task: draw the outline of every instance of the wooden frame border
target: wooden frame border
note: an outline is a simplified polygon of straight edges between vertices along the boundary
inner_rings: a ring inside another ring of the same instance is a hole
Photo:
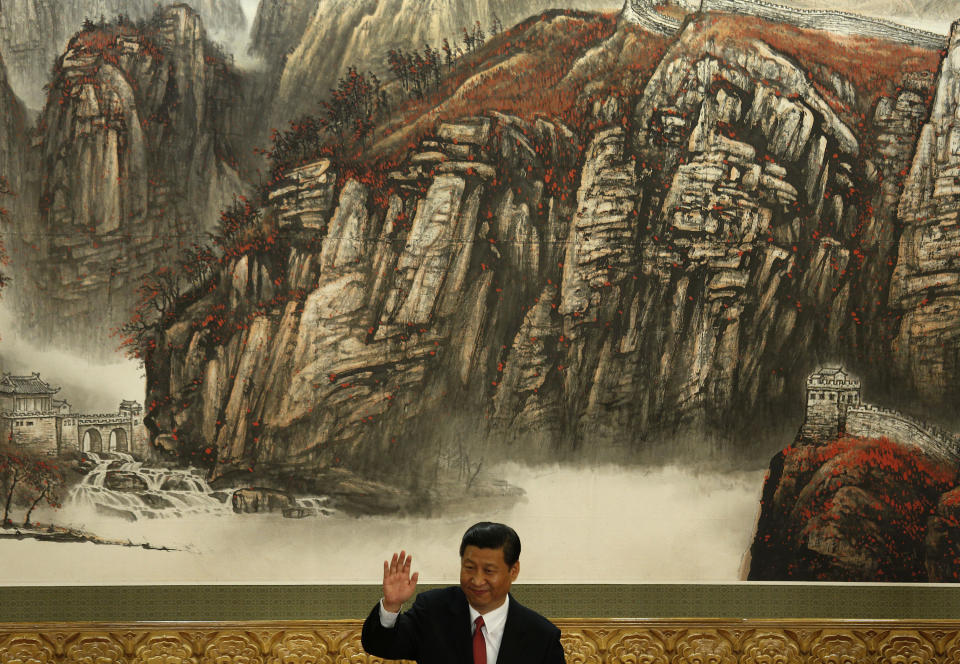
[[[556,621],[561,629],[568,662],[579,664],[602,664],[608,662],[643,662],[647,664],[737,664],[828,664],[869,662],[879,664],[954,664],[960,661],[960,620],[946,621],[703,620],[569,619]],[[364,654],[359,642],[360,620],[339,621],[243,622],[196,623],[19,623],[0,626],[0,662],[7,664],[52,664],[64,662],[80,664],[290,664],[364,664],[382,661]]]

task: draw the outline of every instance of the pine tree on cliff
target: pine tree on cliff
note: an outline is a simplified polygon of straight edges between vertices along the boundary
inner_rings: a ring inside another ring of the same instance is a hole
[[[450,44],[448,39],[444,37],[442,44],[442,49],[445,55],[444,56],[445,64],[448,71],[452,70],[453,64],[453,52]]]
[[[425,94],[425,80],[424,73],[426,70],[426,61],[418,51],[408,56],[409,68],[410,73],[413,84],[413,92],[417,99],[423,99]]]
[[[388,64],[390,70],[401,84],[405,92],[409,90],[408,62],[402,51],[397,49],[391,49],[388,53]]]
[[[485,44],[486,36],[482,27],[480,21],[477,21],[474,28],[473,37],[474,44],[477,49],[481,48]]]
[[[425,44],[424,51],[424,57],[426,64],[426,72],[425,77],[428,78],[432,77],[434,81],[434,88],[439,87],[441,77],[440,60],[440,56],[438,51],[432,48],[429,44]]]

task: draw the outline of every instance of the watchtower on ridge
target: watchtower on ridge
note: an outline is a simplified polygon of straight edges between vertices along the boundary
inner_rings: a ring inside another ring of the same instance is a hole
[[[842,367],[828,367],[819,369],[808,377],[806,384],[806,410],[802,432],[804,436],[816,438],[832,438],[845,430],[847,408],[861,404],[861,383],[859,379],[851,375]]]

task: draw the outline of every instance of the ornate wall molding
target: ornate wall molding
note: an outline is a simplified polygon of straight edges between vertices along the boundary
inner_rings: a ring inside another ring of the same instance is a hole
[[[864,662],[880,664],[960,664],[960,620],[947,622],[922,621],[702,620],[679,619],[671,620],[583,619],[554,621],[561,627],[568,664],[642,663],[651,664],[857,664]],[[0,664],[363,664],[383,661],[365,654],[359,643],[361,621],[212,623],[53,623],[0,625]]]

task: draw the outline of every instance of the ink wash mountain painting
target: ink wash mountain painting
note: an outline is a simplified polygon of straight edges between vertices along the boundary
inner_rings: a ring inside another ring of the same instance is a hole
[[[456,542],[466,526],[485,518],[512,523],[524,540],[524,581],[590,583],[780,581],[957,582],[960,548],[960,133],[960,23],[960,11],[949,0],[662,0],[191,0],[4,0],[0,6],[0,193],[2,197],[0,323],[0,584],[376,583],[383,556],[402,547],[413,551],[425,582],[446,581],[457,573]]]

